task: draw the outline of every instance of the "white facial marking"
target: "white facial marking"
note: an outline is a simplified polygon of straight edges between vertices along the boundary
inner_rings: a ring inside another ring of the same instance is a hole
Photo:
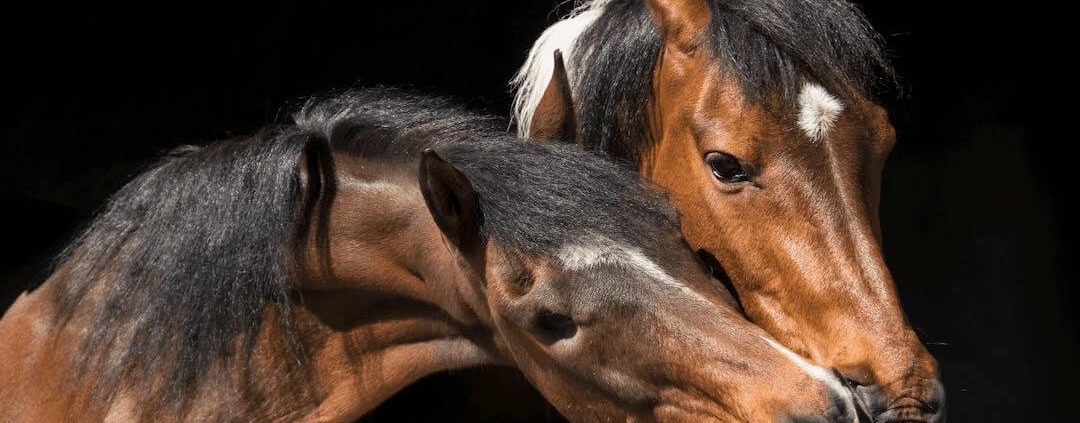
[[[517,87],[513,107],[513,115],[518,127],[518,135],[525,138],[529,133],[533,116],[553,75],[554,63],[554,51],[558,50],[562,53],[568,76],[572,84],[574,73],[571,60],[575,43],[580,34],[591,25],[601,13],[609,0],[595,0],[584,3],[573,10],[569,17],[557,22],[546,29],[535,42],[528,55],[525,63],[511,81],[511,85]]]
[[[564,246],[559,250],[557,257],[564,267],[569,270],[583,270],[603,265],[615,266],[636,271],[655,281],[660,282],[660,286],[669,289],[674,289],[680,292],[690,294],[694,297],[708,303],[706,299],[699,294],[673,278],[657,264],[646,256],[640,249],[617,243],[603,236],[590,236],[585,238],[584,242]]]
[[[563,247],[559,252],[558,256],[564,267],[570,270],[581,270],[600,265],[620,266],[638,270],[651,278],[669,285],[682,286],[638,249],[613,243],[608,245],[601,245],[597,244],[587,245],[578,244]]]
[[[820,86],[812,83],[806,83],[799,96],[799,108],[798,125],[812,140],[819,141],[824,138],[834,125],[838,117],[844,109],[844,104]]]
[[[341,184],[352,188],[358,191],[372,191],[393,193],[401,190],[401,187],[385,180],[368,180],[349,178],[343,178],[338,182]]]
[[[859,423],[859,419],[855,407],[854,399],[851,393],[837,377],[824,368],[810,363],[797,354],[771,339],[767,338],[762,338],[764,341],[777,350],[801,369],[812,377],[822,382],[834,393],[840,396],[844,402],[848,412],[855,423]]]

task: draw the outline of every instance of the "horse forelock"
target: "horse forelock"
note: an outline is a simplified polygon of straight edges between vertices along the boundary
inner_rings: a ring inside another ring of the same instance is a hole
[[[744,98],[784,111],[813,139],[829,129],[829,114],[801,114],[804,86],[811,82],[839,100],[871,97],[879,88],[895,88],[896,81],[880,38],[858,8],[845,0],[704,0],[712,13],[706,36],[721,75],[729,76],[739,83]],[[635,164],[652,143],[648,127],[649,100],[652,95],[652,76],[663,40],[651,18],[645,0],[600,0],[583,3],[566,19],[549,27],[533,46],[526,61],[513,80],[516,90],[513,113],[519,133],[525,136],[553,70],[552,50],[563,49],[579,127],[579,141],[589,148],[605,151],[619,160]]]
[[[564,57],[573,57],[574,49],[578,38],[601,14],[605,5],[611,0],[602,0],[583,3],[574,9],[570,15],[547,28],[534,43],[527,56],[524,64],[510,81],[511,86],[516,88],[512,109],[512,114],[519,136],[525,137],[529,135],[533,116],[553,73],[554,65],[554,51],[560,51]],[[572,63],[566,63],[567,76],[572,82],[575,69]]]

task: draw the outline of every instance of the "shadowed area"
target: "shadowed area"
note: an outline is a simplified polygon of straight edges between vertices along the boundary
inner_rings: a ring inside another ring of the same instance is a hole
[[[405,85],[450,94],[504,116],[511,107],[506,82],[539,32],[559,16],[551,12],[561,1],[534,2],[426,2],[403,4],[355,4],[350,12],[272,5],[255,10],[174,11],[151,19],[127,19],[125,10],[100,6],[31,12],[0,29],[10,44],[0,142],[0,227],[6,252],[0,259],[4,307],[39,273],[42,265],[113,191],[159,151],[178,144],[252,132],[265,122],[282,118],[280,106],[310,93],[362,83]],[[948,394],[950,422],[1060,421],[1075,389],[1078,330],[1075,284],[1069,283],[1063,233],[1069,224],[1061,207],[1071,189],[1071,157],[1053,147],[1072,138],[1064,113],[1046,105],[1062,96],[1058,81],[1069,81],[1036,46],[1063,39],[1068,27],[1048,22],[1045,10],[1019,7],[993,8],[967,1],[943,9],[938,2],[862,2],[868,18],[883,35],[907,96],[887,103],[900,140],[885,167],[881,210],[885,253],[911,324],[940,363]],[[499,413],[520,410],[532,421],[557,421],[559,415],[542,403],[520,404],[500,386],[463,386],[459,375],[488,369],[428,377],[390,400],[369,417],[374,421],[515,421]],[[475,416],[461,402],[466,396],[495,404],[495,417]]]

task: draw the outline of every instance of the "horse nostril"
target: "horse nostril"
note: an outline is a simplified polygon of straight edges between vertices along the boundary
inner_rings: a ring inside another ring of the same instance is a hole
[[[560,340],[573,337],[577,331],[577,325],[571,317],[564,314],[556,313],[546,309],[542,309],[537,313],[534,323],[534,332],[539,339],[545,343],[550,344]]]
[[[836,368],[832,368],[833,375],[842,382],[853,403],[855,416],[855,421],[860,422],[873,422],[872,413],[867,402],[860,394],[858,389],[863,383],[846,377]],[[851,421],[851,416],[843,413],[839,418],[844,421]]]

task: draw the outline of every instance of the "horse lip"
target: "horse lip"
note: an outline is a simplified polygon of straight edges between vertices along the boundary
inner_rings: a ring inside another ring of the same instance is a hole
[[[937,408],[917,398],[909,396],[904,396],[893,401],[888,408],[879,414],[871,421],[883,423],[935,423],[944,422],[943,418],[939,416]]]
[[[937,411],[933,406],[915,397],[906,396],[897,399],[890,405],[889,410],[908,408],[915,408],[924,411],[928,411],[932,413]]]
[[[920,414],[926,412],[922,408],[906,406],[904,407],[890,409],[878,415],[876,419],[867,420],[871,422],[884,423],[930,423],[930,421],[921,416],[912,416],[900,414],[908,410],[914,410],[914,412]]]

